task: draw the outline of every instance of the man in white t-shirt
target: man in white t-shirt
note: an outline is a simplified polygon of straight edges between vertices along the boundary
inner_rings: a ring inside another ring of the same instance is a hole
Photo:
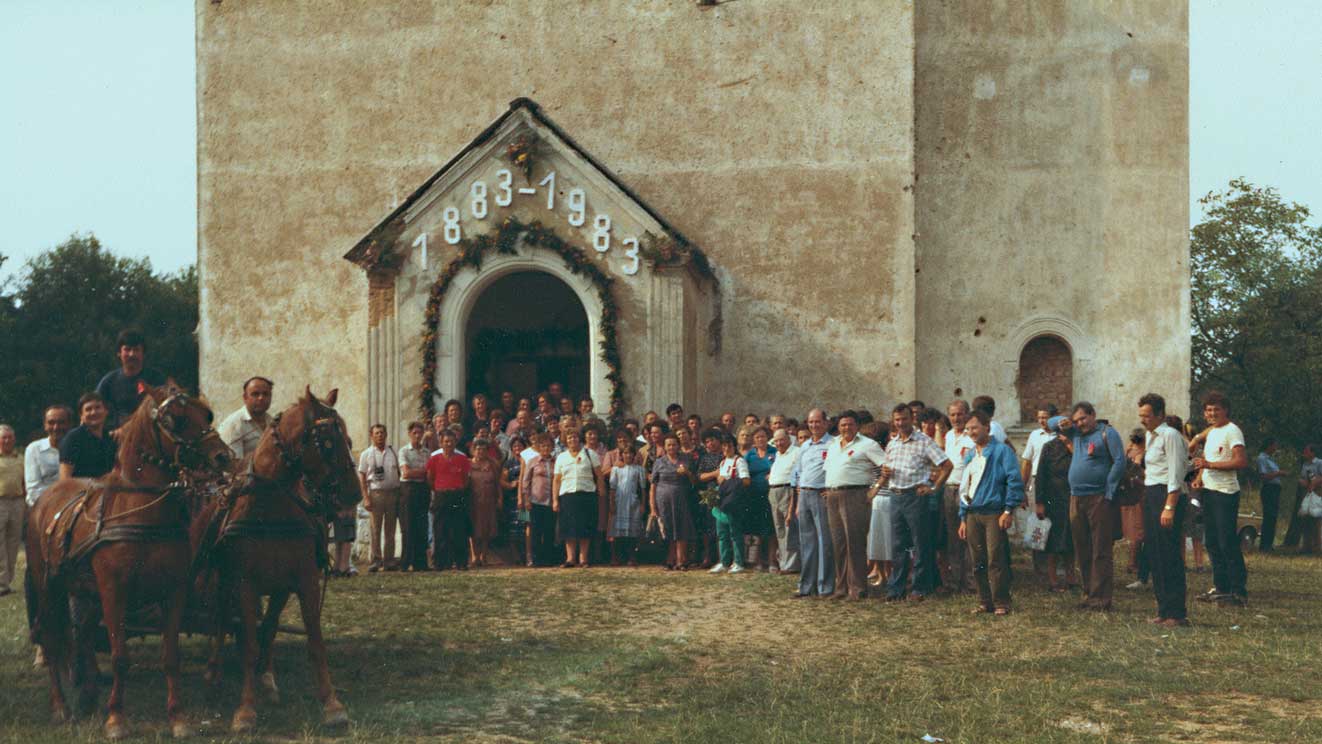
[[[798,523],[790,514],[793,498],[792,474],[800,451],[787,431],[783,427],[775,429],[772,440],[777,452],[768,475],[768,497],[771,507],[778,548],[776,567],[782,573],[799,573]]]
[[[944,521],[946,528],[946,547],[942,561],[949,569],[943,584],[956,592],[974,591],[972,565],[966,542],[959,537],[959,487],[963,476],[965,455],[974,448],[974,441],[964,432],[971,410],[968,401],[957,399],[948,404],[946,411],[953,427],[946,433],[943,445],[948,459],[952,464],[952,471],[944,488],[943,501]]]
[[[1216,601],[1223,604],[1242,605],[1246,602],[1246,570],[1237,531],[1237,524],[1240,489],[1237,471],[1248,467],[1244,438],[1241,429],[1229,420],[1229,402],[1223,394],[1213,391],[1203,398],[1204,417],[1210,428],[1198,437],[1204,439],[1202,456],[1194,458],[1193,467],[1199,471],[1193,483],[1193,488],[1201,488],[1205,527],[1205,546],[1213,567],[1214,585],[1213,590],[1199,598],[1205,601]]]

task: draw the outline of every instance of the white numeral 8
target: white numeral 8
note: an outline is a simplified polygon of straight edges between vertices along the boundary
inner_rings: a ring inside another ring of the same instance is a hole
[[[568,200],[569,210],[568,221],[570,225],[577,227],[583,226],[585,222],[586,195],[584,190],[580,188],[574,188],[568,192]]]
[[[473,218],[478,219],[486,218],[488,211],[487,197],[488,191],[485,182],[481,181],[476,181],[472,184],[470,192],[471,196],[470,208],[470,212]]]
[[[455,207],[446,207],[443,211],[444,233],[444,238],[447,243],[453,245],[458,243],[462,240],[461,228],[459,221],[460,215],[459,210]]]
[[[622,244],[627,247],[625,254],[626,258],[632,259],[630,263],[623,267],[623,272],[627,275],[634,275],[638,273],[640,265],[639,258],[639,241],[635,236],[623,239]]]
[[[597,214],[594,221],[593,246],[597,252],[604,253],[610,249],[611,241],[611,220],[609,216],[605,214]]]

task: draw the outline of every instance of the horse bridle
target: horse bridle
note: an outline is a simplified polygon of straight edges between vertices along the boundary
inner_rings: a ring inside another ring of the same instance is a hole
[[[170,474],[172,478],[177,478],[186,466],[184,459],[190,456],[196,456],[198,461],[204,462],[205,458],[200,457],[199,445],[210,437],[219,437],[214,428],[208,425],[195,439],[185,439],[176,434],[172,416],[165,411],[176,403],[186,405],[192,400],[185,393],[173,393],[151,410],[150,416],[154,424],[153,428],[158,451],[165,453],[163,442],[169,442],[174,448],[174,453],[171,459],[148,453],[142,453],[139,459]]]
[[[303,471],[302,451],[296,456],[281,438],[279,428],[282,412],[274,417],[269,427],[274,444],[291,481],[301,477],[307,481],[314,498],[314,505],[318,505],[323,509],[330,508],[325,504],[319,503],[334,486],[336,476],[333,468],[327,467],[324,476],[316,482],[312,482]],[[305,429],[301,438],[304,452],[309,445],[318,449],[327,461],[335,447],[337,440],[342,439],[341,428],[337,419],[332,416],[313,419],[312,424]]]

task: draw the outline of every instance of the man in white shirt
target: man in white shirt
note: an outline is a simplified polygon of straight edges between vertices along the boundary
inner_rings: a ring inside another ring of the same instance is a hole
[[[398,564],[395,553],[395,537],[397,528],[400,481],[400,467],[398,455],[386,442],[387,433],[385,425],[376,424],[371,427],[370,433],[372,444],[361,453],[358,468],[361,484],[366,495],[364,506],[371,515],[370,530],[370,550],[371,562],[369,571],[398,570]],[[384,528],[384,555],[382,551],[382,532]]]
[[[1024,524],[1028,514],[1035,510],[1036,503],[1035,494],[1035,479],[1042,450],[1045,445],[1055,437],[1048,427],[1048,420],[1058,412],[1055,406],[1048,404],[1035,412],[1035,417],[1038,427],[1028,435],[1021,457],[1020,473],[1025,485],[1025,498],[1016,517]],[[1042,551],[1033,551],[1033,561],[1035,570],[1041,577],[1046,575],[1046,554]]]
[[[44,429],[47,436],[32,442],[26,447],[24,457],[24,469],[26,489],[26,500],[29,507],[35,505],[42,494],[59,479],[59,443],[72,426],[73,410],[63,405],[54,405],[44,411]]]
[[[1214,586],[1211,592],[1199,598],[1205,601],[1216,601],[1222,604],[1242,606],[1247,600],[1246,571],[1237,530],[1238,508],[1241,494],[1237,471],[1248,467],[1248,462],[1242,430],[1229,420],[1229,402],[1223,394],[1213,391],[1203,397],[1204,416],[1210,428],[1205,434],[1203,456],[1194,459],[1193,466],[1199,472],[1193,483],[1194,488],[1203,488],[1202,500],[1205,523],[1205,546],[1213,568]]]
[[[784,428],[776,428],[771,441],[777,453],[768,475],[769,490],[768,494],[778,546],[777,565],[781,573],[799,572],[798,548],[798,529],[797,520],[791,518],[790,511],[793,497],[792,474],[800,451]]]
[[[241,459],[253,453],[270,422],[268,411],[271,404],[273,383],[265,377],[255,376],[246,381],[243,386],[243,406],[229,415],[220,425],[217,431],[221,438],[234,453],[236,458]]]
[[[24,458],[18,453],[16,445],[16,434],[13,428],[7,424],[0,424],[0,597],[12,593],[11,583],[15,574],[16,560],[22,539],[26,505],[25,501]]]
[[[952,427],[945,435],[944,450],[948,459],[952,464],[952,470],[944,488],[943,503],[944,520],[946,528],[946,548],[943,561],[949,568],[946,585],[956,592],[973,591],[972,563],[966,541],[959,536],[959,488],[965,467],[964,456],[975,447],[974,442],[964,431],[971,412],[968,402],[958,398],[947,405],[947,411]]]
[[[825,502],[834,555],[835,573],[835,599],[859,600],[866,596],[867,554],[867,534],[870,524],[871,510],[867,495],[868,488],[876,480],[877,470],[886,461],[884,449],[875,441],[858,433],[857,413],[847,409],[839,415],[837,421],[838,437],[828,448],[824,465],[826,480]]]
[[[1158,611],[1152,622],[1166,627],[1187,626],[1186,583],[1182,526],[1188,501],[1183,496],[1187,459],[1187,447],[1181,434],[1165,423],[1165,402],[1162,396],[1150,393],[1139,399],[1138,412],[1140,422],[1146,430],[1143,510],[1144,534],[1143,548],[1147,554]]]
[[[1299,509],[1305,496],[1309,493],[1315,478],[1322,477],[1322,457],[1315,456],[1322,450],[1317,444],[1305,444],[1301,452],[1301,466],[1296,498],[1288,531],[1283,544],[1287,546],[1298,545],[1302,536],[1301,554],[1311,554],[1319,551],[1319,543],[1322,539],[1319,534],[1319,519],[1299,515]]]

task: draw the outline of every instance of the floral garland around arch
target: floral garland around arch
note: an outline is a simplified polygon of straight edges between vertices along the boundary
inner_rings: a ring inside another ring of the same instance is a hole
[[[480,269],[484,257],[492,251],[499,255],[513,255],[521,238],[529,245],[551,250],[561,258],[571,273],[587,277],[593,283],[602,305],[600,354],[608,369],[606,377],[611,384],[609,416],[613,419],[624,414],[626,400],[617,335],[616,320],[618,313],[612,290],[614,279],[595,264],[583,250],[561,239],[555,232],[536,221],[526,224],[513,218],[506,218],[494,235],[487,233],[464,239],[459,243],[457,256],[447,264],[431,288],[425,312],[425,328],[422,340],[422,380],[420,412],[429,422],[435,412],[435,379],[437,363],[436,339],[442,301],[455,276],[466,267]]]

